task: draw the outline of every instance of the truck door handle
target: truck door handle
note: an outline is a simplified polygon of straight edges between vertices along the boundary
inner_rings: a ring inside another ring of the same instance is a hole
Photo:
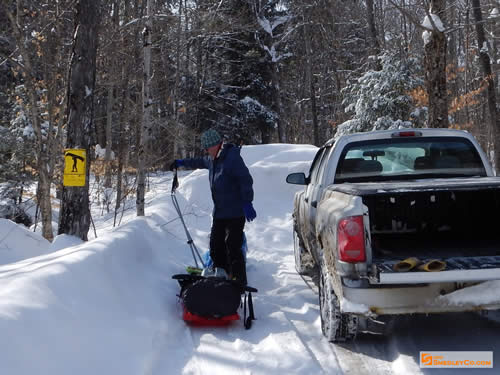
[[[311,203],[312,207],[317,208],[317,201],[314,201]]]
[[[307,204],[309,200],[306,196],[306,198],[304,198],[304,200]]]

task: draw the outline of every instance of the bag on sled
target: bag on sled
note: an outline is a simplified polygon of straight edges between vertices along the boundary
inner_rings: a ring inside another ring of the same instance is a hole
[[[181,300],[183,308],[183,320],[190,324],[201,326],[219,326],[226,325],[241,318],[238,312],[240,307],[243,307],[244,315],[243,319],[245,328],[250,329],[252,322],[255,318],[253,309],[252,292],[258,292],[255,288],[244,286],[236,281],[221,277],[210,277],[188,274],[179,274],[171,277],[178,281],[181,287],[180,295],[178,295]]]

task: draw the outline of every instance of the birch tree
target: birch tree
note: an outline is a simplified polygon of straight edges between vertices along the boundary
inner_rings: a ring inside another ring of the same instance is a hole
[[[137,216],[144,216],[145,212],[146,170],[147,146],[151,128],[151,107],[152,103],[151,92],[151,67],[152,17],[153,13],[152,8],[152,0],[147,0],[147,16],[143,33],[143,45],[144,53],[142,91],[142,123],[139,129],[138,166],[137,169],[137,189],[136,204]]]

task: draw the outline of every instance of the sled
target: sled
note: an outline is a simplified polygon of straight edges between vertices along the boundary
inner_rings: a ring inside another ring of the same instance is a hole
[[[178,296],[181,300],[183,312],[182,316],[184,321],[190,325],[199,326],[225,326],[241,318],[238,312],[239,308],[243,305],[243,322],[246,329],[250,329],[253,321],[255,318],[253,308],[252,292],[258,292],[255,288],[242,285],[237,281],[216,277],[210,277],[188,274],[178,274],[171,277],[178,281],[181,288],[181,290]]]

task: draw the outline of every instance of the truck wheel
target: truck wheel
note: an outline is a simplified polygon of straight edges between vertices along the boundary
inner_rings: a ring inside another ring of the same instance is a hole
[[[331,280],[329,274],[323,266],[320,274],[319,291],[319,297],[321,324],[323,335],[331,342],[344,342],[353,340],[356,336],[358,324],[358,318],[355,314],[341,313],[339,301],[333,289]]]
[[[295,267],[297,272],[301,275],[307,275],[309,276],[313,274],[314,268],[314,262],[311,255],[304,247],[302,241],[294,228],[293,235],[294,245]]]

